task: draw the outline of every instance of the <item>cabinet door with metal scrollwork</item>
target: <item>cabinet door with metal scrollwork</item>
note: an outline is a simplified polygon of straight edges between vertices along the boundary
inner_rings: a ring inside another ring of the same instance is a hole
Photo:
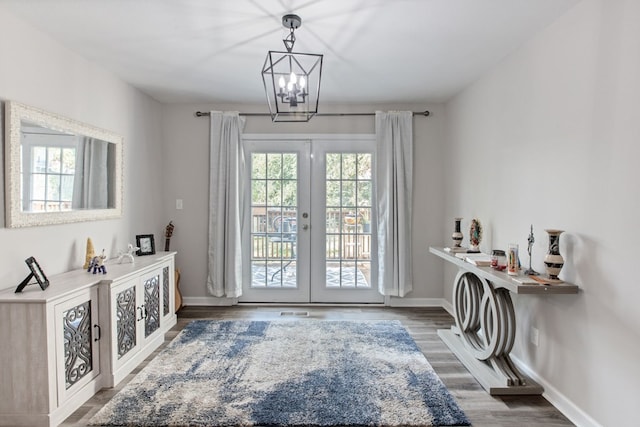
[[[161,273],[156,270],[153,274],[143,277],[142,281],[144,305],[144,326],[145,330],[144,335],[146,339],[160,328],[160,314],[161,304],[160,295]]]
[[[55,305],[56,352],[58,356],[57,383],[59,401],[63,401],[90,382],[100,374],[100,345],[101,331],[98,321],[99,317],[98,308],[98,287],[94,286],[81,292],[73,298]]]
[[[175,293],[175,270],[170,263],[166,263],[162,268],[162,299],[161,322],[161,326],[165,324],[165,322],[170,323],[172,317],[174,317],[176,312],[175,305],[176,298]]]
[[[138,312],[137,307],[136,288],[135,283],[127,283],[114,289],[114,300],[111,305],[115,311],[116,329],[115,327],[116,334],[115,339],[116,341],[117,361],[127,356],[136,346],[138,341],[137,332],[137,319],[136,315]]]

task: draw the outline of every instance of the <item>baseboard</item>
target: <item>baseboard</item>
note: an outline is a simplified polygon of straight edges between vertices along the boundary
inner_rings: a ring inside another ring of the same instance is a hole
[[[442,308],[443,308],[452,316],[454,316],[454,311],[453,307],[451,303],[445,299],[442,299]]]
[[[583,410],[574,403],[559,391],[549,382],[545,379],[541,377],[528,366],[512,354],[511,358],[522,371],[544,387],[544,391],[543,396],[557,409],[578,427],[603,427]]]
[[[445,299],[439,298],[396,298],[392,297],[389,301],[388,306],[393,307],[444,307],[448,312],[452,313],[452,309],[448,308],[447,303],[450,308],[452,306]],[[199,297],[187,297],[183,296],[183,306],[229,306],[238,304],[238,300],[235,298]],[[319,305],[334,306],[337,304],[307,304],[310,305],[317,306]],[[353,304],[351,305],[366,306],[371,306],[376,304]],[[278,303],[277,305],[285,305],[287,304]],[[297,303],[293,305],[306,305]],[[337,306],[344,306],[344,304],[340,304]],[[247,306],[247,303],[242,304]]]
[[[239,307],[240,306],[277,307],[384,307],[384,304],[380,303],[312,303],[297,303],[293,302],[285,303],[274,303],[268,302],[264,303],[248,302],[238,302]]]
[[[237,298],[221,298],[210,296],[208,297],[183,297],[182,301],[184,306],[230,306],[235,305],[239,302]]]
[[[388,307],[443,307],[443,298],[401,298],[391,297],[388,302]]]

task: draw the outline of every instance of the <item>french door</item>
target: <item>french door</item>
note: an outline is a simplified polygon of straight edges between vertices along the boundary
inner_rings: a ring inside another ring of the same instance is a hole
[[[244,250],[243,302],[274,302],[375,303],[384,302],[377,290],[377,268],[375,260],[375,225],[373,207],[374,140],[371,136],[343,137],[284,138],[271,136],[245,136],[244,146],[247,165],[247,191],[243,241]]]

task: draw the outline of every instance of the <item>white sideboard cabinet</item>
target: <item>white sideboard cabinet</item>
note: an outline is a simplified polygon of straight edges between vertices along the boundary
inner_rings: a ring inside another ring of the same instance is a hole
[[[110,374],[106,380],[106,386],[111,387],[115,386],[164,341],[164,334],[166,330],[162,325],[175,324],[175,316],[172,304],[175,299],[173,295],[174,268],[172,262],[167,260],[135,277],[111,282],[108,286],[110,341],[113,345],[109,356]]]
[[[22,293],[14,294],[14,287],[0,292],[0,419],[0,426],[55,426],[59,424],[101,388],[115,386],[164,341],[164,333],[176,324],[174,286],[174,252],[161,252],[154,255],[135,258],[135,263],[114,264],[106,263],[107,274],[91,274],[82,269],[50,277],[50,285],[44,292],[37,286],[27,286]]]

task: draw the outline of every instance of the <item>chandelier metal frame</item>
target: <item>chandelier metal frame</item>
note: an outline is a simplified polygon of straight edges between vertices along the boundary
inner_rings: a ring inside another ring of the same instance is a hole
[[[293,52],[296,39],[294,31],[301,26],[302,20],[298,15],[292,14],[282,16],[282,23],[285,28],[289,29],[289,33],[283,41],[286,51],[269,51],[265,60],[262,70],[263,82],[271,117],[273,122],[307,122],[318,112],[319,95],[322,71],[323,54],[317,54]]]

